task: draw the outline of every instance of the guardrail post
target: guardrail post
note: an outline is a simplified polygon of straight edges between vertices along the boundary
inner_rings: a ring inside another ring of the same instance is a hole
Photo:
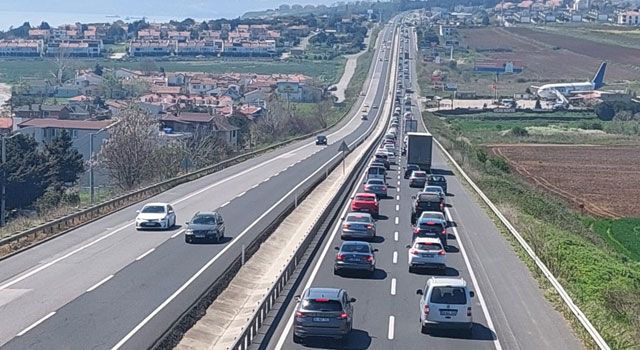
[[[245,263],[245,245],[243,244],[241,248],[242,249],[241,252],[241,265],[243,266]]]
[[[296,193],[294,193],[294,207],[297,208],[298,204],[298,197]]]

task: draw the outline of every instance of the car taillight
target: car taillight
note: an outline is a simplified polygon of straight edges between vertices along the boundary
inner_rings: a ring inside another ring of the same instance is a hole
[[[467,309],[467,316],[470,317],[472,316],[472,309],[473,308],[469,307]]]
[[[340,314],[339,318],[342,319],[346,319],[348,318],[348,314],[344,312]]]
[[[441,202],[440,205],[440,209],[443,210],[444,210],[444,203]]]
[[[428,316],[430,311],[430,309],[428,305],[424,305],[424,308],[423,308],[425,316]]]
[[[445,236],[447,235],[446,229],[442,231],[441,234]]]
[[[306,316],[306,314],[300,311],[296,311],[296,317],[302,318]]]
[[[342,261],[343,259],[344,261],[344,256],[343,254],[339,254],[336,256],[336,260]]]
[[[372,262],[373,260],[373,256],[368,256],[367,259],[368,262]]]
[[[349,224],[343,224],[343,229],[347,229],[351,226]]]
[[[444,256],[446,253],[444,249],[443,249],[439,251],[438,255]]]
[[[387,189],[387,187],[386,186],[382,186],[382,190],[386,191]]]
[[[420,228],[419,227],[415,227],[413,231],[414,234],[418,234],[420,232]]]
[[[409,251],[409,252],[411,255],[415,255],[418,254],[418,250],[413,248],[412,247]]]
[[[368,224],[367,227],[369,229],[373,229],[374,227],[374,225],[372,224]]]

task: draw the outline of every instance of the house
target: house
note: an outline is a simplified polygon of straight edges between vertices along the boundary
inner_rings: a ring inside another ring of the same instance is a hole
[[[291,26],[286,28],[286,33],[292,36],[301,37],[303,37],[309,35],[311,31],[309,26],[307,25],[294,25],[296,26]]]
[[[46,56],[56,56],[63,55],[73,57],[98,57],[102,55],[103,44],[102,40],[68,40],[64,41],[51,41],[47,43],[46,50]]]
[[[51,30],[39,29],[29,29],[29,39],[40,40],[48,40],[51,36]]]
[[[55,87],[51,85],[51,84],[48,80],[31,78],[26,78],[23,82],[25,89],[22,94],[33,96],[51,96],[55,91]]]
[[[137,39],[141,41],[149,41],[160,40],[161,38],[161,33],[159,30],[148,28],[150,29],[142,29],[137,32]]]
[[[4,117],[0,117],[0,134],[7,134],[12,132],[13,130],[13,119],[11,118]]]
[[[625,12],[618,13],[616,17],[616,23],[621,25],[625,25],[640,26],[640,11],[623,11]]]
[[[15,107],[12,111],[16,118],[50,118],[67,119],[70,117],[71,111],[68,106],[64,105],[30,104],[32,105],[26,105]]]
[[[582,14],[573,10],[567,9],[565,9],[565,10],[561,12],[559,16],[561,20],[568,22],[582,22],[583,16],[582,18]]]
[[[184,86],[187,80],[187,76],[183,73],[167,73],[166,76],[167,80],[167,84],[170,86]]]
[[[169,31],[167,34],[167,38],[170,40],[174,40],[179,42],[183,42],[189,40],[192,34],[188,31]]]
[[[33,136],[36,141],[41,143],[45,143],[49,142],[62,132],[62,130],[66,130],[70,134],[72,141],[72,145],[82,154],[84,159],[89,159],[89,134],[94,133],[102,129],[107,128],[113,124],[114,120],[65,120],[50,118],[37,118],[24,120],[17,125],[19,131],[24,134]],[[95,135],[94,144],[96,148],[93,152],[98,152],[103,140],[108,137],[108,132]]]
[[[287,79],[281,79],[277,81],[275,93],[280,97],[288,101],[297,102],[316,102],[320,100],[322,96],[322,92],[320,88],[314,88],[307,85],[303,79],[299,78],[291,78]]]
[[[185,56],[194,55],[218,55],[224,51],[224,42],[221,40],[192,40],[184,42],[177,42],[176,54]]]
[[[140,56],[168,56],[174,53],[176,49],[176,41],[172,40],[139,40],[137,41],[131,41],[129,45],[129,55],[133,57]]]
[[[276,44],[275,40],[266,40],[262,41],[248,41],[234,42],[230,45],[225,46],[224,51],[224,55],[235,56],[254,56],[263,57],[272,56],[277,54]]]
[[[42,39],[36,40],[6,40],[2,39],[4,40],[0,40],[0,57],[39,57],[43,55],[44,51],[44,44]]]
[[[213,30],[204,30],[199,33],[199,39],[202,40],[220,40],[222,39],[222,35],[221,31]]]
[[[593,9],[588,12],[584,17],[588,20],[594,22],[607,22],[609,18],[609,17],[608,13],[598,10]]]
[[[218,80],[210,78],[202,77],[204,78],[193,78],[188,82],[187,87],[187,91],[189,94],[198,95],[204,94],[205,95],[209,95],[211,91],[218,87]]]
[[[235,113],[244,117],[250,120],[254,120],[261,117],[263,114],[264,109],[262,107],[258,106],[245,104],[246,105],[241,105],[240,107],[235,110]]]
[[[530,23],[531,21],[531,14],[529,10],[522,10],[513,14],[513,18],[515,22],[522,23]]]
[[[196,132],[207,132],[214,133],[219,139],[223,140],[236,149],[238,142],[238,132],[239,128],[232,126],[223,116],[211,115],[207,113],[199,113],[183,112],[176,114],[164,115],[160,120],[161,127],[165,134],[173,134],[177,133],[188,134],[193,134]]]
[[[554,13],[550,12],[538,12],[537,17],[535,20],[540,23],[547,23],[556,22],[556,17]]]

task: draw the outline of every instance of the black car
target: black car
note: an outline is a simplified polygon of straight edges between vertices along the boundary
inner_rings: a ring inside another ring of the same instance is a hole
[[[185,240],[188,243],[198,240],[212,240],[219,242],[224,238],[225,230],[224,221],[220,213],[213,211],[211,212],[197,212],[190,221],[186,223]]]
[[[447,193],[447,182],[445,177],[441,175],[429,175],[427,179],[427,185],[429,185],[440,186],[443,190],[446,195]]]
[[[327,137],[323,135],[318,135],[316,138],[316,145],[327,145]]]
[[[428,211],[437,211],[444,212],[444,202],[437,193],[424,192],[420,192],[415,196],[411,197],[415,200],[412,206],[411,223],[414,226],[417,220],[423,212]]]
[[[413,171],[419,171],[420,169],[418,165],[412,164],[407,164],[407,166],[405,168],[404,178],[407,179],[410,177]],[[404,151],[404,148],[403,149]]]

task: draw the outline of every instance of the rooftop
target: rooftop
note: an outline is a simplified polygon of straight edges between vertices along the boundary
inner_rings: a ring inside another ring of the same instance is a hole
[[[115,122],[112,120],[64,120],[52,118],[31,118],[17,125],[21,128],[29,127],[46,128],[76,129],[89,130],[97,130],[108,127]]]

